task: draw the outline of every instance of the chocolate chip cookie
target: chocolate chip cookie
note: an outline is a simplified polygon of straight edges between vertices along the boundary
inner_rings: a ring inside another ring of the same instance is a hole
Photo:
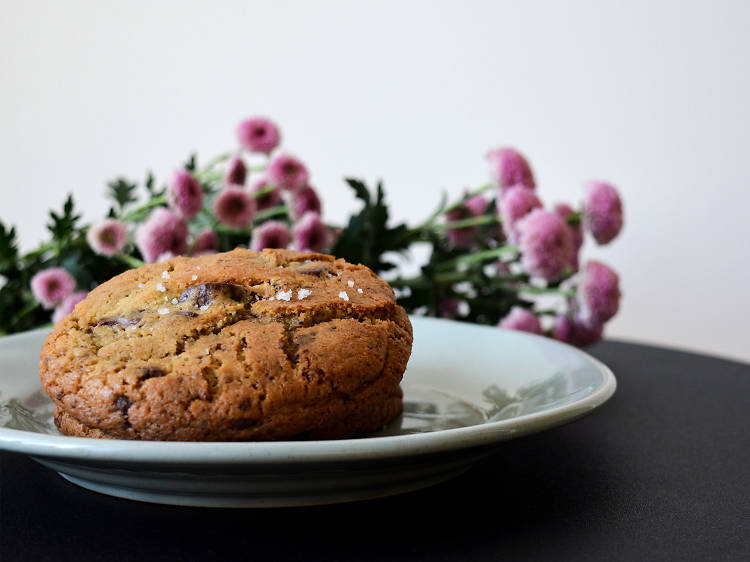
[[[56,405],[55,422],[63,434],[101,438],[197,441],[287,440],[345,438],[381,428],[402,411],[400,382],[411,352],[412,332],[407,314],[396,302],[391,287],[367,268],[325,255],[284,250],[236,251],[193,258],[178,257],[125,272],[96,288],[51,330],[40,354],[40,375],[43,387]]]

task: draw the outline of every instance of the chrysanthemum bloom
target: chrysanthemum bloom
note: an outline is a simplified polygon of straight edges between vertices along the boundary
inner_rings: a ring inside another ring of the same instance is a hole
[[[226,185],[244,186],[247,174],[247,169],[242,159],[238,156],[233,156],[227,163],[224,173],[224,181]]]
[[[522,307],[514,306],[510,311],[498,324],[500,328],[527,332],[541,335],[543,332],[540,322],[536,315],[530,311]]]
[[[146,221],[139,226],[135,233],[135,243],[147,263],[154,263],[164,252],[171,252],[175,255],[180,255],[185,252],[187,245],[188,228],[185,222],[175,213],[163,207],[159,207],[154,210]]]
[[[477,217],[483,214],[487,206],[487,200],[480,194],[468,198],[459,208],[446,212],[446,221],[451,222]],[[451,229],[446,231],[449,240],[454,247],[459,248],[470,248],[474,243],[478,227],[463,227],[465,228]]]
[[[279,221],[268,220],[254,229],[251,238],[250,249],[256,251],[260,251],[266,248],[286,248],[290,242],[291,234],[289,230],[285,224]]]
[[[622,202],[616,189],[608,183],[593,181],[586,185],[586,197],[584,203],[584,223],[598,244],[603,245],[612,241],[621,231],[623,224],[623,215]]]
[[[106,256],[111,257],[121,252],[127,243],[128,239],[127,227],[124,223],[118,220],[110,218],[106,218],[91,226],[88,231],[86,238],[89,245],[95,253]]]
[[[619,287],[619,278],[616,272],[606,265],[596,261],[589,261],[583,268],[577,294],[579,309],[578,316],[583,324],[589,327],[602,325],[613,317],[618,312],[621,293]]]
[[[249,190],[255,201],[255,205],[256,211],[260,211],[275,207],[282,204],[282,199],[281,190],[275,186],[271,186],[265,178],[260,178],[251,185]],[[262,196],[257,194],[263,192]]]
[[[510,187],[516,185],[521,185],[529,189],[535,189],[535,182],[532,171],[528,162],[519,152],[512,148],[507,147],[493,150],[487,153],[486,158],[490,165],[490,172],[494,185],[503,192]]]
[[[556,213],[540,209],[535,209],[518,222],[519,239],[518,245],[521,252],[523,268],[531,275],[550,281],[556,281],[571,263],[574,250],[572,236],[565,222]]]
[[[271,120],[261,117],[256,117],[244,120],[237,127],[237,136],[240,144],[247,150],[251,152],[268,154],[276,148],[280,141],[280,133],[278,128]]]
[[[326,248],[330,240],[329,232],[327,227],[321,220],[319,215],[314,212],[308,212],[294,225],[293,229],[294,245],[297,250],[319,252]]]
[[[168,197],[170,207],[179,215],[187,220],[192,219],[202,208],[203,204],[204,194],[201,186],[197,179],[189,172],[185,170],[176,170],[173,175],[169,188],[169,193]]]
[[[573,242],[574,251],[571,263],[574,271],[578,271],[579,267],[579,253],[584,241],[583,231],[580,223],[576,224],[571,224],[567,219],[576,212],[567,204],[561,203],[554,206],[554,212],[560,216],[563,219],[570,230]]]
[[[266,174],[266,178],[269,183],[274,186],[293,191],[302,188],[307,184],[309,176],[308,172],[304,164],[297,159],[288,155],[283,154],[275,156],[270,162]]]
[[[252,222],[255,211],[255,204],[253,199],[247,191],[241,188],[229,186],[223,189],[214,201],[213,209],[220,222],[230,226],[242,228],[247,226]]]
[[[307,185],[293,192],[291,208],[292,218],[298,219],[308,212],[314,212],[320,215],[322,210],[321,202],[314,188],[308,185]]]
[[[593,344],[601,339],[603,331],[602,325],[588,327],[582,323],[579,319],[570,317],[566,315],[561,315],[556,318],[554,327],[552,332],[552,336],[559,341],[580,347],[584,347]]]
[[[510,243],[515,244],[518,242],[518,224],[519,220],[526,216],[533,209],[542,207],[542,203],[533,191],[520,185],[516,185],[506,190],[499,203],[499,211],[502,221],[502,225],[505,235]]]
[[[61,319],[72,312],[76,304],[88,296],[86,291],[78,291],[69,295],[56,307],[52,317],[53,323],[56,323]]]
[[[209,253],[216,253],[219,249],[219,238],[217,233],[213,229],[207,228],[198,233],[195,237],[190,248],[191,255],[201,255]]]
[[[36,299],[47,309],[51,309],[57,306],[74,291],[76,284],[75,280],[64,268],[58,267],[53,267],[39,272],[32,277],[30,283],[32,292]]]

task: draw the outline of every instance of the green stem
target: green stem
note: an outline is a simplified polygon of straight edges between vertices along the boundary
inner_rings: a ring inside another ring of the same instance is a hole
[[[214,166],[227,160],[236,154],[236,151],[228,151],[218,155],[210,160],[208,162],[204,167],[195,174],[198,174],[211,170]]]
[[[431,228],[436,220],[442,215],[448,212],[458,209],[469,198],[482,193],[492,188],[492,184],[486,184],[464,195],[461,199],[446,207],[441,205],[429,218],[419,225],[411,229],[405,233],[404,238],[409,238],[421,234],[421,231]]]
[[[145,212],[155,207],[161,206],[167,203],[167,200],[165,196],[158,196],[160,197],[155,197],[143,205],[129,212],[125,215],[119,218],[120,220],[126,222],[131,221],[139,217]]]
[[[490,190],[493,186],[490,182],[473,191],[467,193],[459,200],[444,209],[442,213],[447,213],[458,209],[470,198]]]
[[[575,296],[575,290],[569,290],[557,288],[543,287],[538,287],[527,285],[510,285],[502,284],[499,288],[511,292],[533,294],[555,294],[570,297]]]
[[[134,257],[127,254],[121,254],[116,255],[117,259],[118,259],[129,267],[135,269],[144,266],[146,263]]]
[[[441,271],[452,269],[459,265],[468,265],[482,262],[498,258],[504,256],[517,254],[518,250],[513,246],[501,246],[497,248],[462,255],[447,261],[440,263],[436,268]]]
[[[498,215],[483,215],[481,216],[468,218],[456,221],[452,221],[440,224],[432,225],[432,228],[444,230],[451,230],[483,225],[490,224],[501,224],[502,220]]]
[[[288,214],[289,208],[285,205],[281,205],[258,212],[255,216],[255,222],[261,222],[269,218],[280,216]]]
[[[36,257],[42,255],[48,251],[57,249],[58,245],[57,241],[53,240],[43,244],[38,248],[28,253],[24,257],[24,259]]]

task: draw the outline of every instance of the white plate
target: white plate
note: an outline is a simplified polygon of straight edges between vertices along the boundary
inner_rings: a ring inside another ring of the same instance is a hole
[[[435,319],[413,318],[414,348],[404,379],[404,414],[379,433],[356,439],[321,441],[203,443],[102,440],[60,436],[52,424],[52,405],[41,390],[37,371],[38,353],[47,331],[41,330],[0,338],[0,449],[26,453],[75,484],[106,494],[137,500],[184,505],[230,507],[306,505],[350,501],[398,493],[425,487],[455,476],[492,451],[502,441],[550,428],[579,418],[605,402],[615,392],[616,379],[606,366],[579,350],[547,338],[488,327]]]

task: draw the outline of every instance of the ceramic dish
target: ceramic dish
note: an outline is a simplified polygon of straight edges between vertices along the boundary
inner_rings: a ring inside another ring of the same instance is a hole
[[[580,350],[543,337],[475,325],[435,319],[413,318],[414,348],[404,379],[404,414],[380,432],[356,439],[320,441],[205,443],[101,440],[61,436],[52,425],[52,405],[40,387],[37,368],[38,354],[47,331],[41,330],[0,338],[0,448],[29,455],[73,483],[98,492],[135,500],[182,505],[225,507],[248,507],[305,505],[358,500],[403,492],[432,485],[461,473],[504,441],[566,423],[583,416],[604,403],[615,392],[616,380],[608,368]]]

